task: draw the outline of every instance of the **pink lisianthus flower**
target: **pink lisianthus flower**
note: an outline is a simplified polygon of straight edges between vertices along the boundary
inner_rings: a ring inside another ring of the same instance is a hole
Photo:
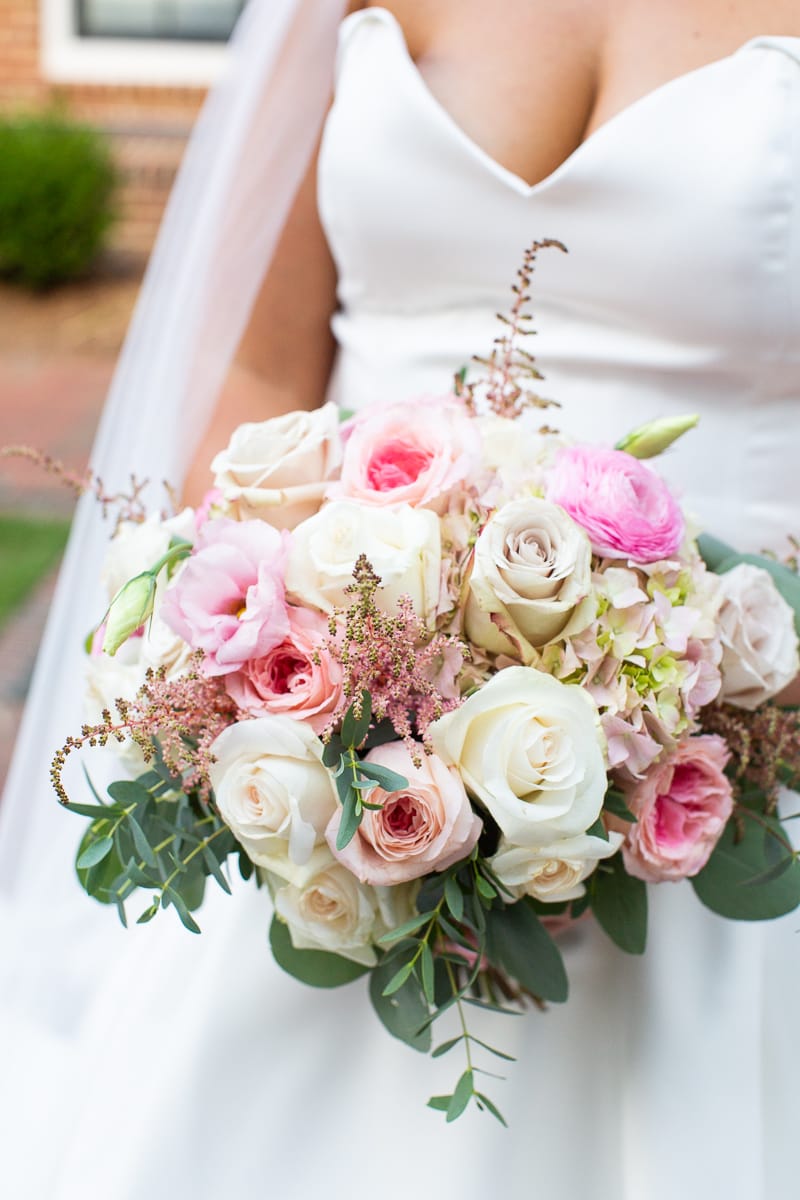
[[[223,492],[218,488],[212,488],[206,491],[200,503],[195,512],[195,528],[199,532],[205,524],[211,517],[213,509],[220,506],[223,499]]]
[[[642,563],[668,558],[677,551],[683,539],[685,524],[680,508],[663,480],[643,463],[624,452],[588,445],[577,445],[559,450],[547,483],[546,499],[563,507],[576,522],[586,530],[596,554],[615,558],[626,557]]]
[[[444,511],[448,497],[476,473],[481,460],[481,444],[478,430],[457,397],[448,395],[441,397],[425,397],[372,410],[354,420],[345,447],[340,481],[332,485],[328,494],[332,497],[346,497],[381,506],[405,504]]]
[[[263,656],[249,660],[240,670],[229,675],[226,680],[227,690],[240,709],[255,717],[271,713],[280,713],[308,723],[318,735],[329,724],[333,713],[342,705],[342,670],[328,648],[328,623],[320,614],[290,605],[288,609],[289,629],[286,637]]]
[[[203,668],[207,675],[220,675],[240,670],[250,660],[263,656],[285,639],[289,631],[283,579],[288,537],[260,520],[237,522],[223,517],[206,522],[201,529],[192,555],[165,594],[160,613],[165,623],[191,646],[205,654]]]
[[[730,756],[724,740],[716,735],[701,735],[685,739],[626,793],[626,803],[637,818],[637,824],[627,826],[627,836],[622,851],[626,869],[630,875],[651,882],[677,880],[696,875],[707,862],[733,810],[732,787],[723,770]]]
[[[342,851],[335,847],[343,809],[338,808],[326,829],[326,838],[333,854],[362,882],[377,886],[392,885],[419,878],[433,871],[442,871],[469,854],[480,836],[482,821],[473,811],[459,774],[435,756],[424,753],[422,745],[417,746],[419,766],[415,765],[411,752],[405,743],[395,742],[378,747],[365,756],[365,761],[384,766],[408,779],[408,787],[402,791],[388,793],[377,787],[367,794],[368,802],[383,806],[379,811],[365,810],[359,830]]]

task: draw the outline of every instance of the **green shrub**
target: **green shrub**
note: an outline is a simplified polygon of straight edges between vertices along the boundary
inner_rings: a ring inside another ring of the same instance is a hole
[[[85,271],[99,251],[113,218],[112,199],[115,174],[108,149],[101,135],[55,114],[0,119],[0,273],[36,288],[68,280]]]

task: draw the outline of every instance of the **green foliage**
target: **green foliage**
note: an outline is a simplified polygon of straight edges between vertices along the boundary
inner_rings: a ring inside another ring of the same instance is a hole
[[[335,954],[319,950],[296,949],[292,943],[290,933],[285,923],[275,916],[270,929],[270,946],[276,962],[289,974],[308,985],[323,988],[337,987],[351,982],[365,974],[370,968]]]
[[[54,566],[65,545],[69,529],[69,521],[11,515],[0,515],[0,623],[6,620],[23,601],[45,572]]]
[[[138,924],[151,920],[161,908],[173,907],[182,923],[193,933],[201,932],[192,913],[200,907],[209,875],[224,891],[231,891],[221,866],[228,855],[240,849],[232,833],[211,808],[180,789],[161,762],[136,780],[117,781],[107,788],[112,803],[105,805],[95,791],[96,805],[69,804],[67,809],[92,820],[80,844],[76,862],[77,877],[88,894],[103,903],[116,905],[122,924],[127,924],[125,903],[137,889],[153,891],[153,900],[138,918]]]
[[[560,951],[540,921],[526,897],[511,906],[493,908],[488,915],[488,952],[490,959],[533,995],[554,1002],[565,1002],[568,995],[568,980]]]
[[[112,202],[115,174],[108,149],[101,135],[54,114],[1,119],[0,124],[0,267],[2,273],[36,289],[74,278],[86,270],[101,248],[113,218]]]
[[[623,951],[633,954],[643,954],[646,945],[648,908],[646,883],[627,874],[621,854],[617,854],[600,865],[590,878],[588,887],[592,909],[600,925],[608,935]]]
[[[323,761],[333,773],[338,795],[343,811],[336,841],[337,849],[342,850],[348,845],[359,828],[365,809],[382,807],[370,803],[366,797],[377,787],[388,793],[408,788],[408,779],[383,766],[361,760],[356,752],[367,739],[372,715],[371,696],[365,689],[358,701],[350,705],[343,719],[340,734],[331,737],[323,753]],[[386,740],[382,735],[376,744]]]
[[[692,881],[695,892],[704,905],[723,917],[751,921],[772,919],[791,911],[800,905],[800,867],[787,834],[777,819],[740,807],[726,827],[706,866]]]

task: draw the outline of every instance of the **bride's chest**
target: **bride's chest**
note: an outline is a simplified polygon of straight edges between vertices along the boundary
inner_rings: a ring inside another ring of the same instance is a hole
[[[524,246],[546,236],[563,240],[571,253],[541,258],[535,289],[547,309],[578,308],[606,323],[629,322],[635,327],[669,326],[670,336],[736,339],[747,354],[747,343],[777,347],[800,342],[796,281],[800,262],[800,39],[755,39],[730,56],[670,81],[612,117],[546,178],[532,186],[490,157],[437,100],[416,68],[393,19],[376,11],[348,19],[343,28],[335,102],[328,119],[320,161],[320,210],[339,269],[341,300],[345,306],[399,312],[504,304]]]

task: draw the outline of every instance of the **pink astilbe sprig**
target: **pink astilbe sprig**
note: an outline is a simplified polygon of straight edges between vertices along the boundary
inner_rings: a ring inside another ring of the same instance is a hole
[[[414,740],[418,737],[428,749],[427,730],[432,722],[459,705],[460,697],[456,681],[466,653],[466,647],[457,637],[443,633],[431,633],[415,612],[410,597],[401,596],[392,615],[376,607],[375,596],[382,582],[365,555],[360,555],[354,569],[354,582],[345,590],[352,599],[347,608],[336,610],[331,617],[329,647],[332,657],[340,664],[343,675],[343,699],[325,732],[331,733],[342,719],[351,703],[358,703],[363,691],[369,691],[375,721],[388,720],[415,755]]]
[[[85,748],[132,741],[140,750],[146,763],[153,762],[158,748],[169,771],[181,779],[184,792],[198,792],[204,801],[210,798],[209,770],[214,760],[210,747],[220,732],[241,717],[222,680],[205,676],[198,671],[202,655],[194,655],[190,671],[176,678],[167,679],[165,668],[149,669],[134,700],[117,699],[114,704],[115,714],[105,708],[100,723],[83,725],[79,737],[70,736],[54,757],[51,772],[52,782],[61,803],[68,806],[70,802],[62,778],[67,757],[71,752]]]
[[[512,286],[514,298],[509,315],[495,314],[507,330],[495,339],[493,349],[487,357],[475,356],[474,361],[487,369],[485,377],[469,384],[465,384],[463,372],[456,376],[455,389],[469,411],[475,414],[477,410],[475,391],[480,390],[491,412],[501,417],[512,419],[519,417],[526,408],[560,407],[558,402],[541,397],[531,386],[544,378],[535,365],[535,356],[519,345],[520,338],[534,335],[532,314],[526,310],[531,300],[531,281],[538,251],[554,247],[566,253],[566,247],[558,240],[544,239],[533,243],[525,252],[523,263],[518,272],[517,283]]]
[[[73,470],[59,460],[32,446],[22,444],[0,446],[0,458],[22,458],[33,463],[68,487],[79,497],[87,493],[91,494],[100,505],[104,518],[113,510],[117,526],[124,522],[142,523],[147,516],[143,494],[148,485],[148,480],[138,480],[132,473],[128,490],[112,493],[107,491],[102,479],[88,467],[81,472]],[[168,506],[162,513],[164,519],[177,510],[176,498],[170,486],[165,483],[164,488],[167,494]]]

